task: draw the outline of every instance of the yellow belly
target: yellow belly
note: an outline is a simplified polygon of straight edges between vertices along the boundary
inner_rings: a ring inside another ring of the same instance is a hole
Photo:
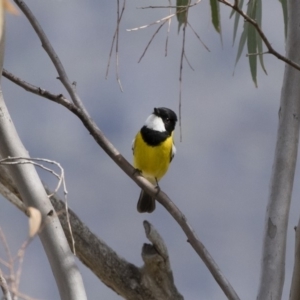
[[[160,180],[164,176],[168,169],[170,162],[172,150],[173,140],[172,136],[165,141],[159,145],[153,147],[146,144],[143,139],[140,132],[136,136],[135,141],[133,146],[134,158],[134,167],[140,170],[147,179],[155,185],[155,179]]]

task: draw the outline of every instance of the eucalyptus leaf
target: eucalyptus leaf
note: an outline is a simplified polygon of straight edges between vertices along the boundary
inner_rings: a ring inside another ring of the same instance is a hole
[[[257,87],[257,48],[256,29],[251,25],[248,26],[247,43],[249,58],[249,62],[251,74],[253,80],[256,87]]]
[[[285,40],[287,37],[287,20],[288,16],[287,7],[287,0],[278,0],[281,2],[283,14],[284,22],[284,26]]]
[[[249,24],[245,22],[244,24],[244,28],[242,33],[241,36],[238,49],[237,55],[235,63],[235,67],[236,66],[240,58],[247,39],[248,29]]]
[[[211,11],[212,23],[215,29],[218,33],[221,33],[220,13],[219,2],[218,0],[210,0]]]
[[[233,39],[233,44],[234,46],[237,31],[240,18],[240,14],[236,13],[234,23]],[[242,9],[244,0],[240,0],[239,3],[239,8]],[[231,16],[233,15],[232,13]]]
[[[176,3],[177,9],[176,7],[176,12],[178,23],[178,33],[180,30],[181,25],[188,23],[187,22],[188,15],[188,11],[191,0],[177,0]],[[181,6],[186,6],[186,8],[185,8]]]
[[[263,45],[262,40],[259,34],[256,34],[257,44],[257,49],[259,54],[259,58],[260,64],[266,75],[267,73],[266,69],[264,65],[263,54]],[[256,13],[256,20],[261,29],[262,26],[262,0],[257,0]]]

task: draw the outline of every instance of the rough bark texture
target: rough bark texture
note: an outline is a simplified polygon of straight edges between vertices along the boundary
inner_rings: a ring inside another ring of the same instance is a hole
[[[71,225],[75,242],[76,255],[101,281],[118,294],[126,299],[135,300],[183,300],[182,295],[178,292],[174,283],[172,271],[170,265],[169,258],[166,246],[163,240],[151,224],[145,221],[144,224],[146,235],[152,244],[144,244],[142,251],[142,257],[145,264],[141,267],[137,267],[122,258],[103,241],[91,232],[87,226],[82,223],[75,213],[69,210]],[[65,204],[54,195],[50,200],[58,215],[70,246],[72,249],[72,242],[66,215]],[[9,174],[5,171],[5,167],[0,165],[0,184],[2,184],[15,195],[19,196],[14,183]]]

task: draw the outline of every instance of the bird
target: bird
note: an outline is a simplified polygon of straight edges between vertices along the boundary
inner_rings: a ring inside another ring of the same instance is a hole
[[[177,120],[177,116],[175,112],[168,108],[162,107],[154,108],[153,113],[147,118],[144,125],[136,135],[132,143],[133,157],[133,164],[136,170],[138,170],[145,178],[159,189],[158,182],[166,173],[173,158],[176,152],[173,136]],[[142,189],[138,200],[137,207],[138,212],[143,213],[147,212],[150,213],[155,210],[155,197],[149,194]]]

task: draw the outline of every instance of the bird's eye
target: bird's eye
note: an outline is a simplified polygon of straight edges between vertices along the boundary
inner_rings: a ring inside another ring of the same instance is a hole
[[[167,117],[165,120],[166,123],[169,123],[170,121],[169,117],[168,119]]]

